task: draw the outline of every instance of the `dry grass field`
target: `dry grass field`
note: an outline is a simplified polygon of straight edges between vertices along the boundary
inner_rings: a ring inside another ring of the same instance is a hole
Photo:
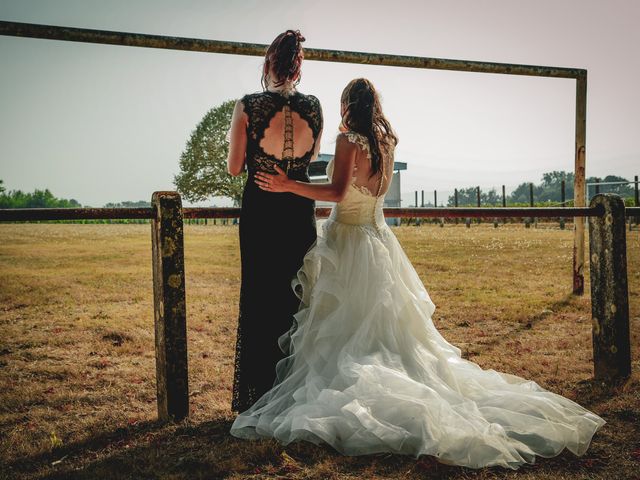
[[[175,425],[159,425],[156,420],[150,226],[144,225],[3,224],[0,229],[0,478],[116,479],[123,478],[198,479],[202,478],[259,479],[394,479],[417,478],[479,479],[500,478],[543,479],[640,478],[640,234],[629,233],[628,244],[634,374],[625,384],[606,387],[590,380],[592,373],[590,295],[579,298],[570,295],[572,231],[547,228],[525,229],[521,226],[446,226],[398,227],[395,231],[437,306],[434,321],[442,334],[478,364],[533,379],[544,387],[580,402],[605,418],[608,423],[597,433],[587,454],[579,459],[569,452],[522,467],[517,473],[496,468],[473,470],[442,465],[429,458],[416,459],[393,455],[344,458],[329,448],[296,443],[285,448],[272,441],[248,442],[229,437],[228,430],[233,419],[230,406],[239,279],[239,253],[236,227],[187,225],[185,231],[189,366],[191,405],[191,419]]]

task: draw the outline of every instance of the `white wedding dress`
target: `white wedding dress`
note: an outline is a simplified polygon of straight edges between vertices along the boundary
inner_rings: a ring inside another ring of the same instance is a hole
[[[435,456],[440,462],[475,468],[495,465],[515,469],[526,462],[534,464],[535,456],[553,457],[566,448],[578,456],[585,453],[594,434],[606,421],[571,400],[542,388],[537,383],[509,374],[484,369],[461,357],[461,350],[444,340],[431,320],[435,307],[420,279],[382,215],[384,195],[374,196],[362,187],[351,185],[344,199],[334,207],[316,244],[308,251],[294,284],[302,303],[293,329],[280,338],[281,347],[290,356],[278,363],[276,385],[234,421],[230,433],[239,438],[274,438],[285,444],[299,440],[328,444],[346,456],[382,452]],[[348,137],[367,152],[366,138],[349,133]]]

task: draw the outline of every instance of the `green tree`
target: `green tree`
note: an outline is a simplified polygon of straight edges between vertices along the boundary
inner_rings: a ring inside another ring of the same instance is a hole
[[[0,192],[0,208],[77,208],[82,206],[74,199],[64,199],[55,197],[49,189],[42,190],[37,189],[32,193],[26,193],[20,190],[12,190],[6,193],[3,186]]]
[[[529,204],[530,200],[530,182],[523,182],[516,187],[509,196],[508,201],[510,203],[524,203]],[[534,201],[538,200],[540,195],[541,187],[534,184],[533,191]]]
[[[466,188],[458,188],[458,206],[466,206],[477,205],[477,196],[476,187],[470,187]],[[455,206],[455,195],[450,195],[447,202],[448,206]]]
[[[458,188],[458,206],[477,206],[477,187],[470,187],[466,188]],[[501,197],[497,192],[495,188],[488,190],[480,190],[480,197],[481,205],[485,206],[489,205],[493,206],[501,204]],[[447,200],[447,206],[455,206],[455,195],[450,195]]]
[[[174,183],[178,191],[189,201],[201,201],[213,196],[224,196],[232,199],[236,206],[240,206],[246,173],[234,178],[227,171],[226,161],[228,152],[227,132],[230,126],[231,118],[236,101],[230,100],[215,108],[208,111],[192,132],[189,140],[180,158],[180,173],[174,176]]]
[[[151,202],[143,200],[138,201],[124,201],[115,203],[111,202],[104,205],[104,208],[144,208],[151,207]]]
[[[602,193],[615,193],[623,197],[633,197],[634,193],[634,183],[626,183],[628,184],[610,185],[600,185],[598,190]],[[590,177],[586,182],[629,182],[626,178],[614,175],[608,175],[603,178]],[[595,195],[595,186],[590,186],[590,195]]]
[[[536,201],[561,202],[562,198],[561,191],[561,186],[563,179],[565,182],[565,197],[567,201],[573,199],[574,172],[558,171],[553,171],[551,172],[543,173],[542,182],[535,190],[537,190],[538,195],[535,197]]]

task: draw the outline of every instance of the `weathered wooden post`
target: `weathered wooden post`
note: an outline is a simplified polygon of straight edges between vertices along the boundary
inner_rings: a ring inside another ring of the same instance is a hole
[[[625,209],[623,200],[618,195],[608,194],[600,194],[593,197],[589,206],[603,208],[604,216],[589,216],[590,275],[592,306],[592,335],[595,378],[609,381],[629,376],[631,369],[629,311],[626,254]]]
[[[437,192],[438,191],[434,190],[434,208],[437,208]],[[434,218],[433,220],[434,222],[438,222],[439,220]]]
[[[638,176],[636,175],[633,180],[634,180],[633,196],[634,198],[636,207],[640,207],[640,195],[638,192]],[[638,221],[640,220],[640,217],[636,217],[636,225],[638,225]]]
[[[565,180],[561,180],[561,203],[562,207],[566,207],[565,203],[566,199],[566,185]],[[565,229],[565,221],[564,217],[560,217],[560,229],[563,230]]]
[[[587,95],[587,70],[582,70],[580,74],[576,79],[576,98],[575,143],[574,192],[574,207],[582,207],[586,205],[585,178],[586,146],[586,117]],[[584,292],[584,252],[585,242],[584,225],[585,221],[584,217],[574,217],[573,275],[573,293],[581,296]]]
[[[530,182],[529,185],[530,206],[530,207],[534,208],[534,202],[533,183]],[[529,227],[531,223],[535,223],[536,228],[537,226],[537,222],[536,218],[531,217],[530,219],[529,217],[529,222],[526,227]]]
[[[477,208],[481,206],[481,199],[480,186],[476,187],[477,204]],[[479,218],[477,220],[478,224],[480,224],[482,220],[483,219]]]
[[[505,207],[506,207],[506,198],[505,185],[502,185],[502,206]],[[507,219],[505,218],[507,217],[503,217],[503,224],[506,224]]]
[[[457,207],[458,207],[458,191],[456,187],[454,190],[454,206]],[[454,221],[456,225],[457,223],[458,225],[458,218],[456,217]]]
[[[161,191],[152,194],[152,207],[155,213],[152,223],[152,252],[156,359],[156,374],[158,413],[160,421],[178,421],[188,416],[189,412],[186,323],[186,307],[182,210],[181,197],[177,192]]]

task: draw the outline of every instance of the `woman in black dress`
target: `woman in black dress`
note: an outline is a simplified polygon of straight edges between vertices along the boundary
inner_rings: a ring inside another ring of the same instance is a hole
[[[238,175],[246,168],[248,177],[243,194],[239,231],[241,256],[241,284],[232,410],[243,412],[274,385],[277,362],[285,356],[278,343],[278,338],[291,328],[299,302],[291,287],[291,281],[301,266],[303,257],[316,240],[315,201],[289,193],[274,193],[261,190],[254,181],[256,171],[276,173],[275,165],[286,171],[289,178],[308,182],[307,164],[318,155],[323,121],[321,107],[316,97],[298,92],[295,87],[299,81],[303,52],[301,44],[304,40],[299,31],[289,30],[277,36],[267,50],[262,78],[263,92],[245,95],[236,105],[231,123],[228,164],[229,174]]]

